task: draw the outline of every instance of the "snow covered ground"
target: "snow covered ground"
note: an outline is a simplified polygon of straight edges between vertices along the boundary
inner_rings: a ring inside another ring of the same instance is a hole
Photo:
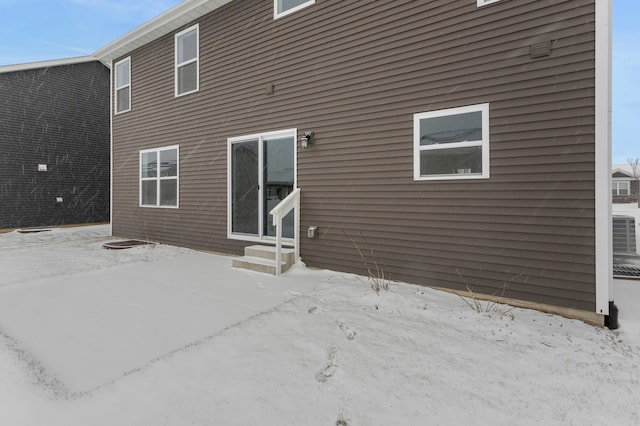
[[[279,278],[230,268],[231,258],[160,245],[111,252],[100,247],[109,239],[107,226],[91,226],[34,234],[0,233],[0,425],[392,425],[640,425],[640,281],[615,282],[622,328],[612,331],[536,311],[499,307],[498,312],[476,314],[458,296],[397,282],[377,296],[363,277],[298,267]]]

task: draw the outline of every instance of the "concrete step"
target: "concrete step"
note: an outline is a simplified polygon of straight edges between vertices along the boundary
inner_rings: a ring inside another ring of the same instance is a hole
[[[275,246],[270,246],[254,245],[252,246],[245,247],[244,252],[245,256],[257,257],[271,260],[275,261],[276,255],[276,250]],[[281,252],[282,260],[292,265],[295,261],[295,250],[288,248],[282,248]]]
[[[262,257],[250,256],[246,255],[242,257],[232,259],[232,267],[240,268],[263,273],[267,273],[272,275],[276,275],[276,265],[275,260],[266,259]],[[285,261],[281,261],[281,273],[287,272],[291,265]]]

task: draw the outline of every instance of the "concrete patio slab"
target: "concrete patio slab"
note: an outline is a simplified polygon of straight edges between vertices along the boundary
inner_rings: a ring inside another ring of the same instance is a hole
[[[312,290],[316,285],[296,280],[294,275],[279,278],[231,268],[231,258],[198,252],[188,252],[169,258],[143,263],[134,263],[98,271],[75,273],[40,279],[26,284],[0,287],[0,331],[9,336],[44,367],[48,373],[64,385],[68,393],[77,393],[97,388],[145,365],[157,358],[213,335],[230,326],[274,307],[295,296]]]

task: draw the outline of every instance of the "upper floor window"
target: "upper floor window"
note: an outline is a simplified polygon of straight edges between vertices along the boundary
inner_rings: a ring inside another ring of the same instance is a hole
[[[173,207],[177,208],[179,204],[179,145],[140,151],[140,206],[145,207]]]
[[[477,0],[477,5],[478,7],[486,5],[500,1],[502,0]]]
[[[115,91],[116,95],[115,108],[115,114],[126,112],[131,110],[131,58],[129,57],[120,61],[115,64]]]
[[[197,24],[175,35],[175,95],[179,96],[190,93],[195,92],[199,90],[199,25]]]
[[[626,196],[630,195],[630,181],[626,180],[628,181],[612,181],[612,195],[617,196]]]
[[[414,180],[470,179],[489,178],[489,103],[414,114]]]
[[[311,5],[315,3],[315,0],[274,0],[274,19],[282,17]]]

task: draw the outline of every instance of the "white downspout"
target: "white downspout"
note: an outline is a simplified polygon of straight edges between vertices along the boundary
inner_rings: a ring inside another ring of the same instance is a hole
[[[596,313],[605,315],[609,315],[609,302],[613,300],[613,277],[611,190],[611,94],[611,46],[612,0],[594,0],[596,11],[595,70],[595,206],[596,272]]]
[[[110,119],[109,123],[110,135],[110,189],[109,194],[110,200],[110,209],[109,232],[110,236],[113,236],[113,174],[114,170],[113,163],[114,163],[113,158],[113,100],[114,93],[113,86],[113,74],[114,70],[113,65],[113,59],[110,63],[109,77],[110,81],[109,88],[110,88],[109,103],[110,101],[109,109]]]

